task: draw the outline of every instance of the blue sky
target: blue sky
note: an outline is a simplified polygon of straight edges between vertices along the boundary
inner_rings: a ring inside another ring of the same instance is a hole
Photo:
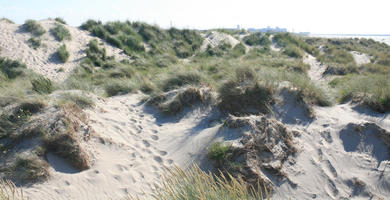
[[[195,0],[191,1],[187,0],[68,0],[64,1],[54,0],[0,0],[0,17],[6,17],[20,24],[27,19],[44,19],[50,17],[63,17],[69,24],[77,26],[88,19],[98,19],[103,21],[122,20],[143,21],[165,27],[169,27],[171,23],[175,26],[181,28],[196,28],[201,29],[231,27],[239,25],[246,28],[253,27],[279,26],[287,28],[291,31],[308,31],[314,33],[349,33],[372,34],[390,34],[390,28],[389,24],[390,14],[388,10],[390,6],[389,1],[385,0],[274,0],[267,1],[257,0]]]

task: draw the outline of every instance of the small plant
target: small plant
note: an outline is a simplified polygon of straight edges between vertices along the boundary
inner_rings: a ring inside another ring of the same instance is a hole
[[[62,24],[67,24],[65,20],[63,18],[57,17],[56,16],[55,21],[56,21]]]
[[[71,40],[71,35],[69,31],[66,27],[61,24],[57,24],[55,28],[51,29],[51,34],[59,41],[67,40]]]
[[[57,53],[60,59],[63,63],[66,63],[70,55],[69,52],[68,52],[65,44],[64,44],[62,45],[61,45],[57,51]]]
[[[24,26],[25,30],[28,32],[32,33],[34,35],[39,36],[43,35],[46,31],[37,21],[33,20],[26,20]]]
[[[41,45],[41,40],[39,38],[35,38],[33,37],[28,40],[29,46],[35,49],[35,50],[39,48]]]
[[[231,152],[231,146],[227,144],[224,144],[220,142],[216,142],[210,147],[208,151],[207,156],[211,159],[218,162],[224,162],[228,157]]]
[[[31,79],[31,83],[33,87],[33,90],[38,93],[43,94],[49,94],[55,90],[54,86],[51,80],[46,78],[42,76],[32,80]]]

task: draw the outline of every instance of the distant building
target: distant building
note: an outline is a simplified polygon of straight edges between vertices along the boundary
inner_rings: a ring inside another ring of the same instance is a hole
[[[285,28],[281,28],[277,27],[273,28],[269,26],[266,27],[268,28],[248,28],[248,31],[253,32],[287,32],[287,29]]]

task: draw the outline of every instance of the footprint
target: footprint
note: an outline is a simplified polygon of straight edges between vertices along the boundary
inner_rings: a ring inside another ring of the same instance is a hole
[[[164,156],[168,154],[166,151],[159,151],[159,154],[162,156]]]
[[[161,157],[159,156],[154,156],[154,160],[159,163],[162,163],[163,161]]]
[[[153,135],[150,137],[154,140],[158,140],[160,138],[158,136],[154,135]]]
[[[156,134],[159,132],[156,130],[152,130],[153,133]]]
[[[149,142],[145,140],[143,140],[143,142],[146,147],[150,147],[151,146]]]

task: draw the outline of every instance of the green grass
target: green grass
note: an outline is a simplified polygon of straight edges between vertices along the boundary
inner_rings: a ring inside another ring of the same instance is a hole
[[[51,33],[57,40],[61,42],[61,41],[66,40],[71,40],[71,35],[69,31],[65,26],[61,24],[57,24],[54,28],[50,30]]]
[[[74,103],[82,109],[88,108],[92,108],[95,104],[92,98],[88,96],[85,94],[78,94],[67,93],[60,95],[60,104]]]
[[[9,58],[0,57],[0,70],[7,78],[12,79],[13,79],[24,74],[24,69],[26,69],[26,65],[20,61],[8,59]]]
[[[31,38],[28,40],[29,46],[35,49],[35,50],[38,49],[41,45],[41,39],[32,37],[33,38]]]
[[[64,44],[60,46],[57,51],[57,55],[58,55],[61,61],[61,62],[66,63],[68,60],[70,56],[69,52],[68,52],[65,44]]]
[[[55,89],[53,82],[49,79],[42,76],[35,79],[31,80],[32,88],[32,90],[40,94],[48,94],[52,93]]]
[[[40,36],[44,34],[47,31],[39,24],[40,23],[34,20],[26,20],[23,26],[26,31],[31,33],[36,36]]]

